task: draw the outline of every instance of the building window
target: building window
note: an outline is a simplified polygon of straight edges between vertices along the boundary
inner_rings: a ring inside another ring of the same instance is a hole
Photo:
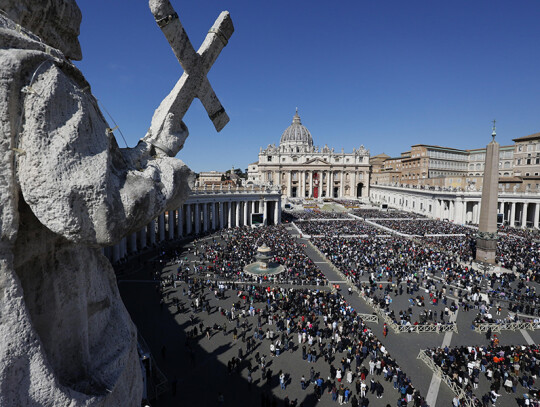
[[[267,161],[270,162],[272,161],[272,156],[267,156]]]
[[[299,160],[297,158],[293,158],[293,162],[297,162]]]

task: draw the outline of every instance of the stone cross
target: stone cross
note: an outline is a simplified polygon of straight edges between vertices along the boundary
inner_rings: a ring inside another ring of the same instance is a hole
[[[158,25],[164,34],[184,71],[181,77],[171,92],[162,102],[154,114],[150,128],[151,134],[159,134],[170,112],[174,112],[176,121],[182,119],[195,97],[199,98],[218,132],[228,123],[229,118],[211,86],[206,76],[215,61],[233,33],[234,29],[229,13],[225,11],[221,13],[208,33],[203,43],[196,53],[180,21],[169,0],[149,0],[150,8]]]

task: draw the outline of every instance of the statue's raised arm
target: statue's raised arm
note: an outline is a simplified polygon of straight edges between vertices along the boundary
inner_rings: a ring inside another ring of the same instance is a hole
[[[178,208],[189,195],[193,174],[183,162],[174,158],[185,142],[188,132],[182,120],[194,97],[200,98],[218,131],[229,120],[208,82],[206,74],[233,32],[228,13],[222,13],[198,52],[194,52],[176,14],[168,2],[150,1],[152,11],[184,68],[183,75],[155,112],[148,131],[134,148],[119,148],[113,133],[103,116],[84,76],[70,61],[82,58],[78,38],[81,14],[74,0],[0,0],[0,191],[0,407],[52,406],[91,407],[140,406],[142,390],[141,372],[137,352],[137,333],[119,296],[112,267],[101,251],[101,247],[115,243],[128,234],[139,230],[165,210]]]

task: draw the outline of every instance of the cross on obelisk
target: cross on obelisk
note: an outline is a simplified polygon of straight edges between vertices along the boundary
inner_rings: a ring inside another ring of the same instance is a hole
[[[163,127],[170,112],[174,112],[174,120],[181,120],[195,97],[199,98],[218,132],[228,123],[229,118],[211,86],[206,76],[221,51],[226,45],[234,30],[229,13],[225,11],[221,13],[208,33],[203,43],[196,53],[180,21],[169,0],[149,0],[150,8],[158,25],[164,34],[184,71],[181,77],[167,97],[162,102],[154,114],[149,131],[155,135],[159,134]]]

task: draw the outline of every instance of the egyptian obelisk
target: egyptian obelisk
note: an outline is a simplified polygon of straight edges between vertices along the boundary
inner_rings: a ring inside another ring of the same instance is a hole
[[[498,201],[499,151],[500,147],[499,143],[495,141],[496,132],[494,119],[492,136],[493,140],[486,146],[486,154],[484,170],[479,227],[477,239],[476,261],[487,263],[494,264],[497,246],[497,211]]]

